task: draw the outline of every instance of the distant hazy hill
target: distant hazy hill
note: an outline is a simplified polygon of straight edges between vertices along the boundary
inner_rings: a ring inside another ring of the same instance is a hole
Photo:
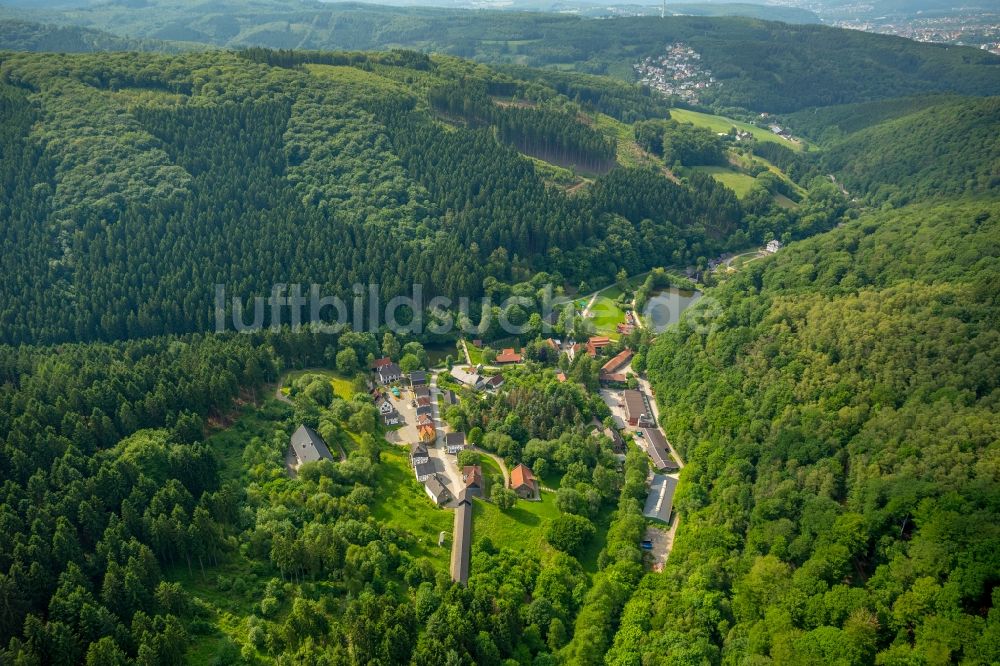
[[[62,26],[9,19],[0,21],[0,49],[21,51],[58,52],[68,53],[77,52],[147,50],[174,52],[182,50],[181,45],[152,40],[122,37],[107,32],[73,26]]]
[[[819,18],[814,12],[803,8],[766,5],[750,3],[735,3],[722,2],[718,3],[669,3],[667,7],[668,12],[677,15],[702,16],[738,16],[790,23],[804,24],[821,22]]]
[[[1000,94],[1000,57],[975,49],[916,43],[905,39],[813,25],[796,25],[733,17],[637,17],[597,20],[570,15],[381,6],[349,3],[281,2],[277,0],[190,2],[171,0],[143,0],[139,2],[102,4],[75,10],[33,12],[39,20],[102,30],[130,38],[190,42],[230,47],[263,46],[286,49],[342,49],[373,50],[402,47],[449,54],[494,63],[556,67],[631,80],[633,62],[662,52],[666,45],[680,40],[694,47],[722,85],[706,91],[702,100],[719,108],[741,108],[777,112],[937,92],[977,95]]]

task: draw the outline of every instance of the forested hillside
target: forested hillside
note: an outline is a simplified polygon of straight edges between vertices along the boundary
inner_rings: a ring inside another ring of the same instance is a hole
[[[890,201],[896,205],[931,197],[952,197],[966,194],[977,195],[996,191],[1000,186],[1000,96],[978,100],[960,100],[935,104],[925,109],[860,130],[831,146],[823,158],[824,168],[838,175],[849,190],[864,192],[875,203]]]
[[[4,244],[0,339],[9,343],[125,338],[206,330],[215,325],[215,284],[244,299],[269,295],[272,283],[320,284],[324,295],[338,295],[350,303],[353,283],[375,284],[385,300],[422,283],[425,296],[477,296],[487,276],[511,283],[544,271],[570,283],[611,281],[622,266],[633,275],[660,263],[694,264],[748,238],[810,233],[834,225],[841,208],[827,201],[822,186],[801,211],[787,212],[767,203],[745,212],[728,189],[698,174],[679,184],[639,169],[612,171],[575,197],[546,185],[532,163],[517,151],[603,173],[613,165],[618,136],[602,134],[588,124],[600,108],[627,118],[650,112],[627,95],[575,102],[536,81],[522,81],[465,61],[397,52],[383,55],[311,54],[292,62],[272,51],[240,54],[215,52],[168,57],[148,54],[80,55],[8,55],[0,64],[4,142],[0,154],[2,204],[10,222],[0,229]],[[528,108],[502,107],[485,90],[531,101]],[[457,127],[450,122],[459,106],[473,121]],[[439,95],[462,78],[479,82]],[[812,214],[810,226],[800,230],[799,219]]]
[[[0,9],[0,334],[0,665],[361,664],[429,666],[983,665],[1000,663],[1000,61],[987,53],[818,26],[699,16],[590,20],[580,16],[269,0],[122,0]],[[636,84],[632,65],[675,44],[712,71],[698,106]],[[300,327],[264,299],[295,284],[353,305],[354,329]],[[454,517],[409,453],[419,439],[453,492],[478,479],[471,536],[450,532]],[[416,285],[424,301],[399,317],[461,323],[466,332],[390,331],[366,306],[413,294]],[[640,387],[659,407],[659,424],[677,453],[649,451],[654,438],[632,427],[625,387]],[[303,463],[289,437],[305,424],[324,441],[329,459]],[[645,304],[694,304],[678,325],[654,332]],[[467,584],[449,568],[451,545],[470,543]],[[652,474],[680,476],[673,500],[650,493]],[[410,376],[392,382],[370,372],[382,357]],[[427,369],[431,397],[417,395],[418,369]],[[445,431],[474,446],[448,453]]]
[[[48,25],[25,21],[9,19],[0,21],[0,48],[21,51],[84,52],[103,51],[150,50],[171,52],[181,50],[181,45],[152,40],[133,39],[116,35],[102,31],[71,26]]]
[[[997,614],[1000,423],[997,417],[1000,306],[994,285],[1000,276],[1000,207],[973,201],[919,206],[867,216],[749,268],[713,293],[724,313],[710,332],[684,323],[660,337],[649,351],[647,366],[672,441],[687,461],[676,502],[685,520],[663,576],[648,576],[626,607],[607,663],[735,663],[754,657],[781,663],[991,663],[1000,658],[1000,619]]]
[[[704,92],[705,102],[723,109],[738,108],[772,112],[790,112],[809,107],[851,103],[933,92],[987,95],[1000,93],[1000,57],[972,48],[917,43],[905,39],[815,25],[795,25],[732,17],[638,17],[597,20],[568,15],[478,11],[306,2],[219,0],[208,4],[155,0],[140,3],[104,3],[82,9],[19,11],[16,16],[101,30],[130,38],[190,42],[229,47],[262,46],[289,49],[386,49],[400,46],[505,64],[559,67],[633,80],[632,64],[644,58],[658,56],[669,43],[684,42],[698,51],[721,84]]]

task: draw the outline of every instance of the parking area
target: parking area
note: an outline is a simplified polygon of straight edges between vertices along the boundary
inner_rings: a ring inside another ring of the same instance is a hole
[[[647,526],[643,539],[652,543],[652,548],[645,551],[647,556],[650,560],[652,570],[656,572],[662,571],[664,565],[671,549],[674,530],[672,526],[670,529],[664,529],[654,526]]]
[[[433,412],[432,416],[438,435],[435,442],[428,443],[428,453],[435,471],[454,498],[463,486],[456,456],[445,453],[443,438],[447,427],[440,415],[439,403],[440,391],[432,384],[431,389]],[[385,392],[403,420],[402,426],[386,433],[386,438],[389,442],[407,447],[420,440],[416,425],[417,417],[413,393],[409,388],[400,387],[400,394],[398,398],[390,392]],[[454,500],[444,505],[453,506]]]
[[[413,395],[409,388],[401,389],[399,399],[389,391],[387,394],[396,410],[404,418],[402,427],[388,432],[385,438],[391,442],[397,444],[409,444],[419,441],[416,423],[417,419],[416,412],[413,402]]]
[[[624,406],[622,400],[622,391],[612,389],[602,388],[599,392],[602,399],[609,407],[615,420],[616,426],[620,429],[626,427],[627,421]]]

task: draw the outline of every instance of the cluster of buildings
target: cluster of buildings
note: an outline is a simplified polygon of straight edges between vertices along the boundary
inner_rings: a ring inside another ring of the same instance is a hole
[[[681,41],[667,46],[665,53],[659,56],[648,57],[632,65],[640,83],[669,96],[675,96],[689,103],[699,103],[701,93],[710,87],[720,85],[710,71],[701,64],[701,55]]]
[[[776,135],[789,140],[793,140],[794,138],[790,132],[790,131],[786,129],[775,123],[767,125],[769,130]]]
[[[424,441],[411,444],[410,459],[416,479],[425,484],[425,489],[429,497],[438,505],[443,505],[452,499],[452,495],[438,475],[435,465],[432,461],[428,446]],[[484,490],[482,471],[480,465],[472,465],[462,467],[463,490],[471,496],[482,497]],[[466,441],[465,434],[461,432],[454,432],[445,434],[444,443],[445,452],[456,455],[466,448]]]
[[[625,321],[616,325],[616,329],[619,334],[625,336],[631,334],[637,327],[638,323],[635,315],[633,311],[627,310],[625,313]]]
[[[478,391],[495,391],[504,385],[504,380],[501,374],[489,376],[483,374],[483,367],[481,364],[474,366],[455,366],[449,371],[453,378],[461,384],[471,389]]]
[[[613,341],[608,336],[592,336],[584,343],[578,343],[574,344],[573,349],[574,355],[579,353],[586,352],[591,358],[595,358],[599,355],[603,354],[605,348],[611,345]]]
[[[916,16],[903,17],[895,16],[841,18],[831,23],[837,27],[898,36],[922,42],[939,43],[972,46],[1000,55],[1000,14],[996,10],[982,9],[971,7],[943,14],[938,12],[921,13]]]
[[[629,426],[644,428],[652,428],[656,426],[655,420],[647,396],[641,391],[634,388],[623,391],[622,398],[627,422]]]
[[[627,377],[625,373],[626,368],[633,358],[633,352],[627,348],[609,360],[602,366],[599,376],[599,380],[602,384],[621,385],[627,383]]]

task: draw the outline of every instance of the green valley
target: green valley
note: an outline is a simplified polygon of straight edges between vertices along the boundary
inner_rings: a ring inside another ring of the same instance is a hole
[[[869,666],[1000,664],[1000,300],[1000,58],[990,51],[835,29],[799,7],[677,6],[664,18],[616,7],[545,12],[265,0],[70,0],[0,5],[0,664],[422,666]]]

